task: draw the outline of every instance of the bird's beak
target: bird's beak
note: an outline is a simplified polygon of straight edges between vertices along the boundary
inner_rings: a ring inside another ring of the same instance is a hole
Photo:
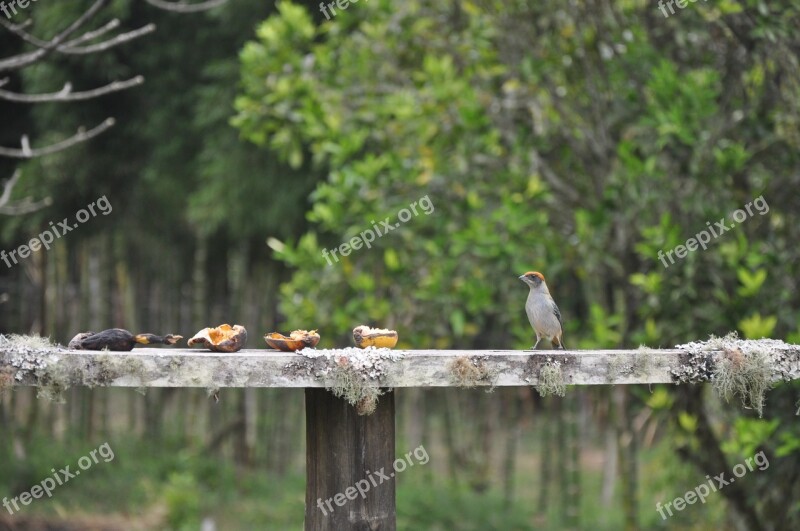
[[[519,280],[523,281],[524,283],[525,279],[524,275],[521,275],[517,278],[519,278]]]

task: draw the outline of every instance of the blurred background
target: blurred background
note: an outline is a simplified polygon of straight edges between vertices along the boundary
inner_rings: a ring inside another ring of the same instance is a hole
[[[37,49],[10,26],[33,20],[23,31],[47,41],[85,13],[92,1],[33,2],[0,26],[0,147],[22,152],[0,157],[0,182],[20,172],[8,202],[0,208],[0,248],[9,252],[104,196],[112,207],[17,264],[0,263],[0,333],[39,334],[64,345],[78,332],[112,327],[189,337],[203,327],[239,323],[250,331],[249,348],[261,348],[264,332],[317,328],[324,348],[351,345],[351,328],[362,323],[399,330],[399,348],[522,349],[534,342],[523,308],[528,289],[516,278],[529,269],[543,272],[564,318],[566,346],[580,349],[664,347],[738,330],[740,337],[800,340],[798,281],[800,186],[800,2],[747,0],[659,4],[642,0],[364,1],[321,10],[318,2],[235,0],[199,13],[177,13],[133,0],[106,1],[75,36],[119,18],[120,29],[49,53],[22,66],[1,61]],[[709,386],[608,386],[567,388],[566,396],[541,398],[533,388],[397,390],[399,456],[423,444],[431,460],[398,476],[398,528],[411,530],[606,529],[790,529],[800,527],[800,384],[780,383],[768,393],[763,415],[717,398]],[[206,390],[69,389],[63,403],[36,399],[37,389],[17,388],[0,398],[0,496],[13,497],[107,441],[116,457],[12,516],[0,509],[0,529],[201,529],[301,529],[304,509],[304,394],[290,389],[226,389],[211,397]],[[666,519],[655,509],[762,450],[771,464]],[[426,195],[436,208],[329,265],[321,252],[338,246]],[[767,207],[672,265],[657,258],[761,196]],[[7,95],[55,93],[68,81],[76,92],[139,76],[144,84],[79,101],[29,103]],[[25,151],[57,143],[110,117],[117,123],[96,137],[40,158]],[[110,48],[87,52],[87,46],[154,22],[157,30]]]

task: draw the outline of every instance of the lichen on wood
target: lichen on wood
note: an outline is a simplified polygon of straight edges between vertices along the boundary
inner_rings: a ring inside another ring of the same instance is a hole
[[[797,376],[800,347],[772,339],[748,340],[740,339],[735,331],[723,337],[712,336],[706,341],[693,342],[675,347],[686,352],[686,364],[678,370],[673,369],[672,373],[676,380],[681,383],[710,380],[716,392],[727,401],[735,397],[741,399],[743,407],[755,409],[761,417],[765,400],[766,391],[770,389],[774,381],[784,380],[788,381]],[[707,352],[717,352],[712,361],[708,361]],[[699,364],[696,360],[705,360]]]
[[[44,398],[58,402],[63,402],[63,393],[70,387],[70,376],[69,371],[58,363],[59,359],[57,354],[66,350],[51,344],[48,338],[43,338],[37,335],[29,336],[11,334],[9,335],[0,335],[0,350],[10,352],[5,357],[5,367],[3,367],[5,374],[13,373],[13,381],[19,382],[31,376],[36,382],[38,388],[37,397]]]
[[[741,399],[743,407],[755,409],[761,418],[762,415],[766,391],[772,387],[770,379],[772,372],[768,357],[765,352],[757,351],[752,352],[746,355],[739,349],[725,350],[725,356],[718,362],[713,383],[714,390],[727,401],[737,396]]]
[[[106,354],[96,355],[84,364],[70,363],[66,356],[70,351],[61,346],[50,343],[49,339],[36,336],[8,335],[0,335],[0,377],[5,381],[10,374],[12,380],[6,384],[25,382],[33,383],[37,388],[37,397],[60,403],[64,403],[64,394],[72,385],[80,385],[91,388],[110,385],[119,378],[128,375],[138,378],[140,385],[138,391],[144,393],[145,373],[143,361],[133,358]]]
[[[450,379],[456,386],[464,388],[471,388],[480,385],[489,385],[488,393],[494,390],[494,383],[498,370],[488,368],[487,363],[489,356],[462,356],[454,359],[448,365],[448,370]]]
[[[541,396],[545,397],[551,394],[563,397],[566,392],[566,385],[561,368],[561,362],[548,357],[548,361],[541,366],[539,373],[539,380],[535,387]]]
[[[403,358],[403,354],[395,352],[387,348],[370,347],[363,349],[350,347],[342,349],[316,349],[306,348],[298,352],[304,359],[289,363],[284,369],[284,375],[312,375],[325,383],[326,388],[336,396],[345,400],[356,408],[358,415],[368,415],[375,411],[378,398],[383,392],[391,363]]]
[[[610,384],[622,377],[630,376],[641,377],[649,374],[652,369],[660,366],[658,361],[655,358],[656,351],[641,344],[632,359],[621,356],[617,356],[610,358],[606,366],[606,373]]]

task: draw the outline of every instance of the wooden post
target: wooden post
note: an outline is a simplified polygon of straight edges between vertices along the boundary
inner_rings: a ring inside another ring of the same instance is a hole
[[[305,531],[344,530],[396,531],[395,481],[393,467],[395,452],[395,410],[394,391],[380,397],[376,410],[371,415],[359,416],[354,407],[323,389],[308,387],[305,391],[306,409],[307,473],[305,523]],[[357,490],[357,485],[366,493],[363,497]],[[381,473],[390,480],[382,479]]]

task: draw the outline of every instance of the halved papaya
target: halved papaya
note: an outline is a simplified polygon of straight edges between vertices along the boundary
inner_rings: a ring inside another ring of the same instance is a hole
[[[284,351],[296,351],[308,347],[313,348],[319,343],[320,337],[316,330],[309,331],[303,330],[296,330],[291,332],[288,337],[276,332],[264,335],[265,342],[273,349]]]
[[[395,330],[372,328],[365,325],[361,325],[353,329],[353,335],[356,346],[360,348],[366,348],[370,346],[381,348],[392,348],[398,343],[398,335]]]
[[[247,338],[247,333],[245,328],[240,325],[231,326],[227,324],[223,324],[215,328],[206,328],[198,332],[195,336],[188,340],[188,346],[200,344],[213,351],[230,353],[239,351],[246,344]]]

